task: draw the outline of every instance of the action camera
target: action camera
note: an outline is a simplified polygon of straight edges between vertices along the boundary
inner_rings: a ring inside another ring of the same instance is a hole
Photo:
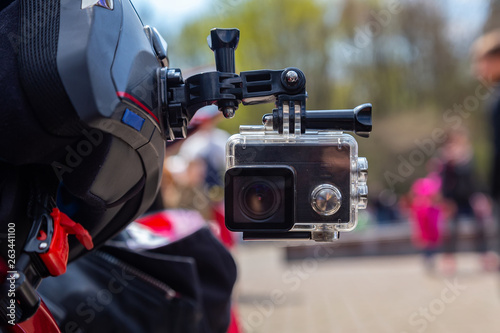
[[[327,241],[337,238],[340,231],[352,231],[356,226],[358,209],[366,208],[368,191],[366,183],[368,166],[366,158],[358,157],[358,146],[354,137],[338,130],[320,129],[307,129],[303,132],[281,133],[273,125],[273,115],[265,115],[262,126],[240,126],[240,134],[234,135],[228,140],[226,148],[227,168],[225,176],[225,201],[226,225],[230,230],[244,232],[244,239],[277,239],[302,238]],[[349,114],[352,119],[362,121],[371,120],[371,104],[363,104],[353,110],[321,111],[306,111],[304,116],[317,119],[309,123],[310,126],[323,115],[322,127],[328,127],[329,122],[334,129],[337,115],[342,119]]]

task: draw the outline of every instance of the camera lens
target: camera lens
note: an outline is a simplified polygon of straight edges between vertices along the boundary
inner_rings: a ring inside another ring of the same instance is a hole
[[[271,217],[278,209],[281,201],[280,196],[275,184],[265,180],[256,180],[258,181],[253,181],[243,188],[240,198],[240,203],[243,213],[253,220],[265,220]]]
[[[295,213],[295,183],[294,170],[286,166],[263,166],[250,166],[236,167],[228,169],[225,174],[225,222],[229,230],[251,232],[264,231],[286,231],[291,229],[294,223]]]

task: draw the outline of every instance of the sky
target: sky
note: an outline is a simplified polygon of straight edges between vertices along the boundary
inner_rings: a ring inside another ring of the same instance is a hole
[[[132,1],[142,19],[144,24],[154,26],[163,31],[172,31],[174,34],[179,33],[183,25],[197,18],[204,12],[211,9],[212,5],[212,0],[132,0]],[[235,1],[233,0],[218,0],[221,1]]]
[[[448,21],[448,28],[449,34],[452,39],[460,40],[460,38],[464,36],[468,37],[469,34],[474,35],[470,37],[476,37],[475,35],[481,28],[486,16],[489,1],[485,0],[449,0],[443,1],[443,5],[446,10]]]

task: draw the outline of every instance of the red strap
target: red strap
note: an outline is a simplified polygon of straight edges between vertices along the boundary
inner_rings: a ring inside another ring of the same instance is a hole
[[[73,234],[86,249],[89,250],[93,248],[92,237],[84,227],[73,221],[65,214],[55,207],[51,214],[54,221],[54,229],[50,246],[47,252],[40,254],[40,257],[44,263],[51,275],[57,276],[65,273],[67,265],[69,250],[68,235]]]
[[[88,231],[80,224],[75,222],[68,217],[65,213],[61,212],[56,208],[54,208],[53,214],[56,209],[60,217],[60,224],[66,232],[66,233],[71,235],[75,235],[79,241],[87,250],[91,250],[93,247],[93,243],[92,238]]]

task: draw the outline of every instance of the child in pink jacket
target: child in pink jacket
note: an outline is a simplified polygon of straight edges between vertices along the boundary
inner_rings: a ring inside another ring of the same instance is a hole
[[[431,272],[434,268],[434,256],[438,249],[442,236],[441,229],[441,222],[443,219],[444,209],[444,205],[440,194],[441,182],[440,178],[436,174],[431,174],[424,178],[417,179],[411,189],[409,206],[410,218],[412,225],[412,240],[416,247],[422,250],[424,257],[424,263],[426,268]]]

